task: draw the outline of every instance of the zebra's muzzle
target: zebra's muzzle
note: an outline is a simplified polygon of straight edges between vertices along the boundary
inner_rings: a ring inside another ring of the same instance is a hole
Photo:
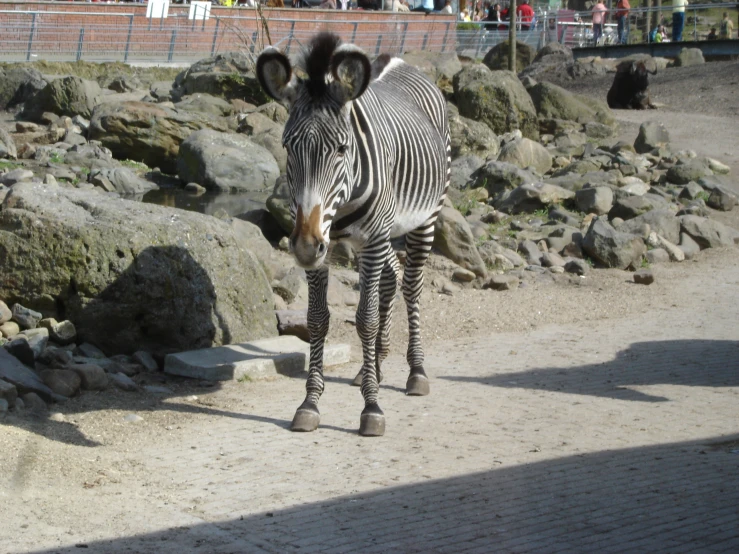
[[[321,206],[317,205],[312,208],[309,216],[306,218],[301,206],[298,207],[296,217],[295,227],[290,239],[290,244],[291,250],[299,265],[304,268],[309,269],[320,266],[323,262],[328,250],[328,245],[321,231]]]

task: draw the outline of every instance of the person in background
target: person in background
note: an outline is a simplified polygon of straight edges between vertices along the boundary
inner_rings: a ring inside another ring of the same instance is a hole
[[[501,8],[499,3],[495,3],[488,11],[486,21],[490,22],[485,25],[486,29],[491,30],[497,30],[502,22],[501,12]]]
[[[618,39],[618,44],[627,44],[628,40],[629,26],[629,19],[630,7],[629,0],[618,0],[617,5],[616,17],[617,21]]]
[[[517,6],[516,11],[518,21],[521,25],[521,30],[530,30],[532,22],[534,18],[534,12],[529,4],[529,0],[520,0],[523,2]]]
[[[600,38],[603,34],[603,28],[608,10],[601,0],[592,7],[592,21],[594,45],[597,46]]]
[[[392,8],[391,8],[393,12],[409,12],[410,8],[407,3],[403,0],[393,0],[392,4]]]
[[[682,36],[685,18],[685,8],[688,4],[688,0],[673,0],[673,16],[672,39],[673,42],[678,42],[682,40]]]
[[[447,14],[451,14],[453,13],[453,9],[451,5],[451,0],[446,0],[444,7],[439,11],[442,13]]]
[[[434,0],[423,0],[420,6],[412,9],[411,11],[419,12],[423,12],[428,14],[434,11]]]
[[[714,40],[718,39],[718,36],[715,27],[712,27],[708,35],[707,36],[707,40]]]
[[[719,35],[721,39],[730,39],[732,35],[733,31],[733,22],[729,19],[728,12],[723,12],[723,18],[720,24],[720,31]]]
[[[320,5],[319,7],[322,9],[336,9],[336,0],[323,0]]]

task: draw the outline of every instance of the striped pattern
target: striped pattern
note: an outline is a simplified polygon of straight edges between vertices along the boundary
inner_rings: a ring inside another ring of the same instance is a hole
[[[407,359],[413,373],[423,375],[424,356],[420,338],[420,318],[419,301],[423,286],[423,268],[432,247],[435,221],[444,201],[448,185],[451,159],[446,102],[438,88],[417,70],[398,59],[385,58],[373,81],[359,99],[343,104],[327,93],[321,95],[311,94],[308,86],[298,90],[284,133],[284,142],[288,151],[287,175],[292,197],[291,213],[295,216],[299,206],[306,214],[317,204],[322,205],[322,230],[326,240],[347,239],[359,251],[360,300],[356,316],[356,325],[363,349],[361,390],[367,407],[381,414],[377,404],[381,362],[387,355],[394,300],[400,282],[408,311],[409,337]],[[322,355],[329,322],[327,299],[328,270],[323,266],[307,270],[310,293],[308,320],[311,342],[310,369],[305,407],[317,410],[317,403],[324,388]],[[402,277],[397,258],[390,245],[390,238],[406,236],[407,261]]]

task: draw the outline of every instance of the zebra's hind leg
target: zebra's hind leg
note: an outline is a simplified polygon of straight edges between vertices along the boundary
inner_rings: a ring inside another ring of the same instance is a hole
[[[382,271],[379,288],[379,316],[380,320],[376,343],[376,375],[378,383],[382,383],[383,377],[381,369],[381,363],[387,357],[389,349],[389,335],[392,324],[393,308],[398,286],[400,267],[397,257],[391,249],[388,255],[388,259]],[[361,386],[364,372],[360,369],[352,384],[356,386]]]
[[[406,385],[406,394],[413,396],[424,396],[429,394],[430,390],[428,378],[423,367],[424,357],[420,333],[420,298],[423,288],[424,275],[423,270],[431,250],[434,236],[434,227],[436,215],[422,226],[406,235],[406,249],[407,255],[403,278],[403,293],[407,308],[409,331],[409,341],[407,353],[407,358],[410,368],[410,373]]]
[[[327,299],[328,277],[328,268],[324,266],[314,270],[305,271],[309,287],[308,327],[310,336],[310,352],[309,373],[306,385],[306,398],[296,412],[291,425],[291,430],[304,432],[316,430],[320,421],[320,414],[318,410],[318,401],[324,389],[323,366],[323,355],[325,339],[328,332],[330,315],[328,309]]]
[[[384,415],[378,404],[379,389],[377,371],[376,346],[380,323],[379,304],[379,288],[381,275],[391,249],[388,240],[379,239],[372,244],[365,245],[360,256],[360,299],[356,317],[356,326],[359,337],[362,343],[363,353],[362,378],[361,390],[365,403],[365,407],[361,414],[359,433],[364,436],[380,436],[384,434],[385,428],[385,420]]]

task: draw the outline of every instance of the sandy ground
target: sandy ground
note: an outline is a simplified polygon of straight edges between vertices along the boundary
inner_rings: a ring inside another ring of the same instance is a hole
[[[60,552],[98,538],[131,536],[160,529],[186,530],[212,517],[195,506],[187,508],[176,478],[165,463],[156,463],[157,455],[191,442],[194,457],[200,440],[227,415],[283,431],[300,397],[294,379],[283,382],[290,395],[281,392],[282,377],[267,383],[233,384],[214,385],[166,378],[171,395],[134,394],[112,391],[89,393],[53,408],[55,419],[6,416],[0,424],[0,552]],[[429,353],[429,366],[437,367],[445,352],[456,352],[455,364],[465,365],[462,354],[507,336],[522,349],[522,337],[541,329],[551,329],[552,345],[537,346],[537,359],[546,360],[549,351],[563,347],[556,340],[556,326],[586,329],[596,327],[607,329],[609,321],[628,321],[638,328],[641,320],[661,310],[675,309],[685,325],[690,326],[690,314],[707,300],[720,304],[723,285],[739,283],[739,251],[732,248],[702,252],[695,261],[655,267],[657,282],[648,287],[634,285],[627,271],[598,270],[585,277],[546,275],[528,280],[517,291],[499,292],[463,289],[450,296],[435,292],[443,260],[432,259],[422,306],[423,337]],[[661,120],[671,133],[676,148],[690,148],[730,164],[733,175],[739,175],[739,103],[736,86],[739,64],[729,62],[700,69],[668,71],[654,79],[652,98],[666,107],[652,112],[618,112],[622,139],[633,141],[641,121]],[[348,313],[333,313],[330,341],[350,342],[359,356],[358,342]],[[405,345],[405,315],[399,303],[391,347],[394,368],[401,368]],[[170,552],[170,548],[133,547],[123,544],[88,548],[88,552]],[[610,79],[572,85],[573,90],[605,96]],[[267,399],[274,413],[255,413],[248,394]],[[291,433],[278,434],[289,446],[281,455],[303,448]],[[719,220],[739,228],[739,210],[719,215]],[[253,454],[257,458],[275,456],[269,442],[257,442],[262,450]],[[356,367],[339,368],[334,379],[343,385]],[[125,423],[124,416],[135,413],[144,417],[144,423]],[[330,437],[319,435],[314,439],[330,450]],[[351,413],[343,428],[352,428],[356,414]],[[241,546],[227,551],[237,552],[259,551]],[[602,338],[604,350],[610,349],[606,333]],[[433,394],[424,404],[433,411]],[[355,435],[345,440],[362,444]],[[216,551],[205,545],[201,552]],[[735,329],[736,320],[725,323]],[[444,461],[454,465],[454,457]]]

